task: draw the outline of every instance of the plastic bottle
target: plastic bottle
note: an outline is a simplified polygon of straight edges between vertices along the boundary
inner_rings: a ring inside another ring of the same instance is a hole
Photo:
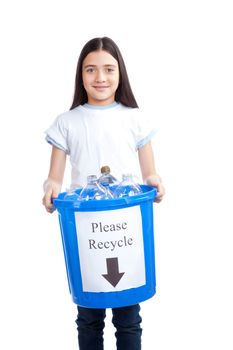
[[[66,193],[64,197],[65,200],[75,201],[79,199],[79,196],[75,190],[76,189],[70,188],[72,189],[68,189],[67,188]]]
[[[119,198],[136,195],[142,193],[142,191],[139,184],[138,184],[134,182],[132,174],[123,174],[122,177],[122,181],[116,188],[114,192],[114,196],[115,198]]]
[[[97,176],[95,175],[90,175],[88,176],[87,177],[87,184],[81,191],[79,196],[79,200],[83,201],[94,200],[110,199],[113,198],[113,195],[107,192],[106,189],[102,185],[98,183]]]
[[[100,184],[105,186],[108,185],[115,185],[119,184],[119,181],[112,175],[110,171],[110,167],[108,166],[102,166],[101,169],[101,174],[102,174],[99,178],[99,180],[98,180]]]

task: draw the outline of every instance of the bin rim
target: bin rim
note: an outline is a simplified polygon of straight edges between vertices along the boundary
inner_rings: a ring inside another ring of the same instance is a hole
[[[154,201],[157,195],[157,188],[147,185],[140,185],[143,192],[137,195],[127,197],[110,199],[98,200],[84,201],[64,200],[64,196],[65,196],[67,192],[61,192],[57,198],[53,199],[53,203],[56,209],[65,208],[69,208],[73,210],[88,211],[95,211],[107,209],[107,210],[116,209],[120,207],[123,207],[136,205],[146,201]],[[81,189],[77,191],[78,193]]]

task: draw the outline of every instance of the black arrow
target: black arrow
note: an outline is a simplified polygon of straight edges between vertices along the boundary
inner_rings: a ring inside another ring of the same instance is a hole
[[[119,273],[118,258],[116,257],[114,258],[108,258],[106,259],[107,269],[107,274],[102,274],[102,275],[113,287],[117,287],[116,286],[124,274],[124,271],[123,273]]]

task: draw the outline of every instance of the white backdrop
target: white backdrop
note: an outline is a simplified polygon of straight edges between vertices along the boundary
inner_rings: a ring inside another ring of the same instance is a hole
[[[5,350],[17,349],[78,349],[75,323],[76,309],[69,296],[57,215],[47,215],[41,204],[42,184],[48,173],[50,146],[45,143],[43,132],[59,113],[69,109],[72,99],[77,59],[81,48],[87,40],[97,36],[110,36],[117,42],[125,60],[133,90],[140,106],[146,109],[159,127],[159,131],[153,143],[158,171],[164,180],[167,192],[164,202],[155,206],[157,285],[157,296],[142,304],[143,330],[143,349],[151,349],[166,350],[170,349],[189,350],[220,349],[229,350],[233,349],[232,328],[233,323],[232,242],[233,227],[232,222],[232,155],[233,147],[231,126],[233,89],[232,12],[229,1],[181,0],[118,2],[104,0],[94,1],[55,0],[45,1],[13,0],[0,4],[1,62],[0,68],[1,126],[1,204],[0,273],[1,284],[0,311],[1,334],[0,347]],[[111,314],[108,309],[105,334],[106,350],[114,349],[114,330],[111,324]],[[67,172],[64,187],[69,186],[69,176]]]

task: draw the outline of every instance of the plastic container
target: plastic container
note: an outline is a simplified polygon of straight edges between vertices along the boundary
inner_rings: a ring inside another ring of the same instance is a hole
[[[95,175],[90,175],[88,176],[87,177],[87,185],[80,191],[79,200],[82,201],[97,200],[108,199],[113,198],[113,195],[106,189],[102,185],[98,183],[97,176]]]
[[[119,183],[119,181],[112,175],[110,171],[111,171],[109,166],[104,166],[102,167],[101,168],[101,175],[98,180],[99,183],[104,186],[110,186],[115,184],[115,185]]]
[[[79,199],[79,196],[75,189],[74,189],[70,188],[72,189],[67,189],[66,193],[64,197],[64,200],[75,201]]]
[[[141,193],[142,191],[140,185],[136,183],[133,179],[133,175],[131,174],[123,174],[121,183],[116,187],[113,193],[115,198],[120,198],[124,197],[137,195]]]
[[[153,202],[156,196],[156,189],[145,185],[140,185],[142,193],[134,196],[110,200],[86,201],[81,202],[64,200],[65,193],[61,193],[53,202],[58,211],[69,287],[73,301],[78,305],[91,308],[109,308],[126,306],[135,304],[151,298],[156,292],[155,260],[154,245]]]

